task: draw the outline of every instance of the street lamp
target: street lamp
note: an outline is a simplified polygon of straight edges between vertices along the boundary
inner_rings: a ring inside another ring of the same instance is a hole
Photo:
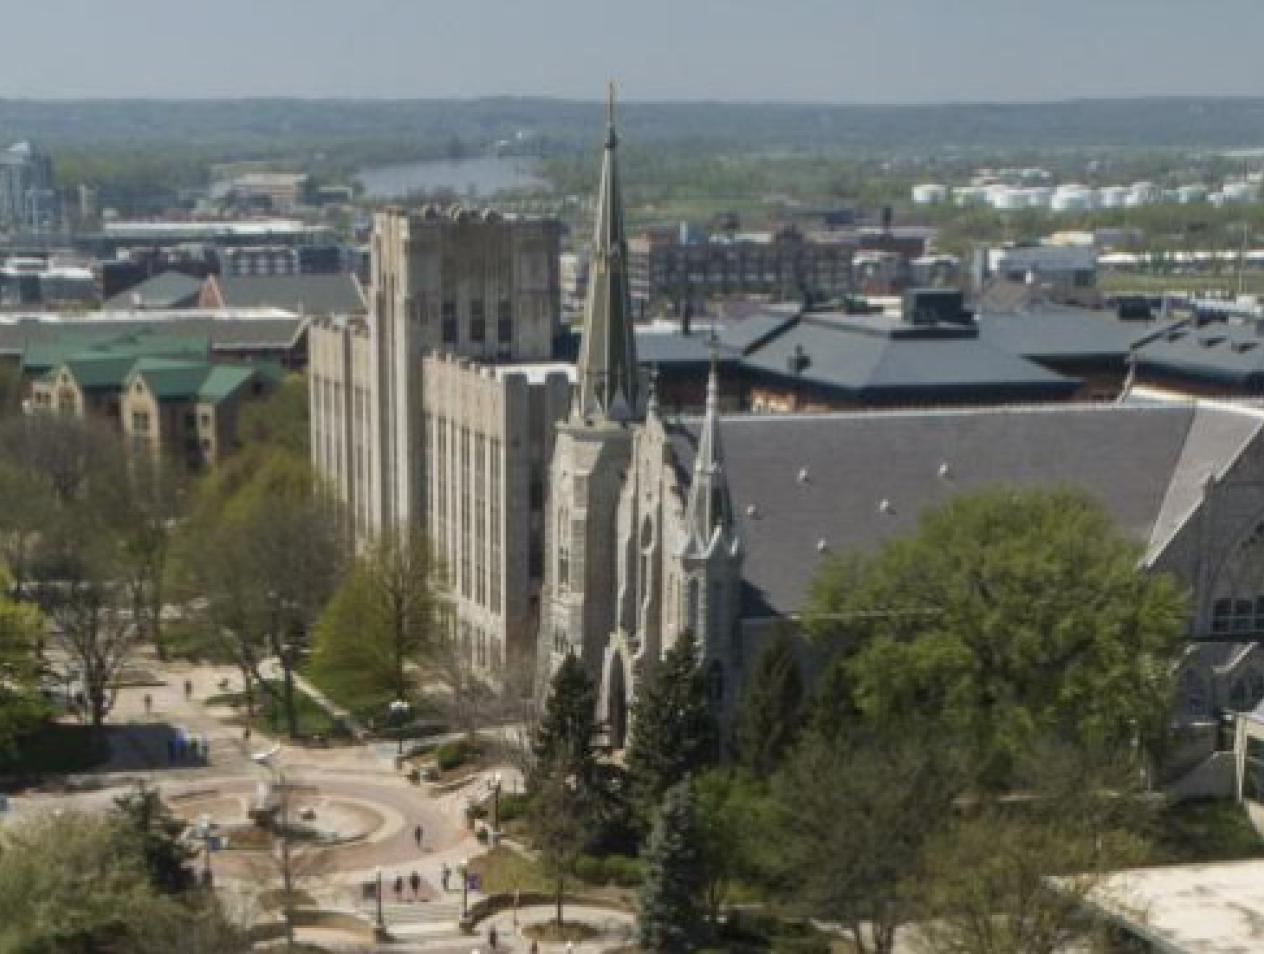
[[[385,932],[385,927],[383,907],[383,873],[382,869],[379,865],[375,870],[376,892],[375,890],[376,904],[376,926],[379,932]]]
[[[408,702],[400,698],[392,701],[389,705],[389,709],[392,719],[398,726],[397,742],[397,756],[402,756],[405,725],[410,708]]]
[[[213,880],[210,855],[211,851],[211,817],[207,814],[201,814],[199,818],[197,829],[198,835],[202,838],[204,845],[204,860],[202,876],[203,887],[209,888],[212,886]]]
[[[493,838],[499,834],[499,822],[500,818],[499,803],[502,784],[502,776],[500,772],[495,772],[490,780],[493,796],[492,833]]]
[[[465,921],[468,917],[469,859],[467,858],[462,860],[459,869],[462,879],[462,921]]]

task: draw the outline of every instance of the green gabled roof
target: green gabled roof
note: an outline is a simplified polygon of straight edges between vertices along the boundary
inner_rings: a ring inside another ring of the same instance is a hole
[[[134,357],[109,355],[86,355],[62,361],[48,372],[45,377],[53,381],[63,368],[67,370],[83,390],[120,389],[135,361]]]
[[[255,379],[257,371],[252,366],[232,365],[212,365],[198,392],[198,399],[210,403],[217,403],[229,397]]]
[[[94,331],[87,333],[78,333],[59,336],[51,340],[28,343],[23,352],[22,365],[24,372],[33,373],[50,369],[72,360],[110,357],[135,359],[146,355],[206,358],[210,352],[210,338],[205,335],[184,335],[164,333],[156,330],[136,330],[129,332]]]
[[[255,378],[257,369],[248,365],[228,365],[150,357],[136,360],[127,380],[140,376],[150,391],[159,399],[184,399],[212,403],[217,403],[232,395]]]

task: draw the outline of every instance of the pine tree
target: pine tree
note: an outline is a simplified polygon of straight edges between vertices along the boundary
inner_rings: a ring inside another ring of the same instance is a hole
[[[115,798],[115,813],[120,829],[121,836],[138,847],[151,885],[158,892],[177,895],[193,886],[196,880],[190,863],[198,851],[181,838],[185,825],[174,817],[155,789],[149,787],[142,782],[132,792]]]
[[[757,775],[766,776],[776,769],[793,745],[800,729],[803,698],[803,686],[796,658],[794,641],[788,632],[780,631],[759,656],[747,691],[739,732],[739,747],[742,759]]]
[[[565,771],[586,784],[592,780],[595,763],[593,744],[595,729],[596,693],[579,659],[569,654],[554,676],[542,719],[537,729],[533,745],[533,754],[538,766],[564,767]]]
[[[698,851],[699,833],[690,781],[686,780],[667,791],[657,815],[646,855],[646,874],[640,891],[638,925],[639,943],[643,951],[676,954],[696,949],[701,939],[703,920],[700,899],[703,886],[702,866]]]
[[[705,682],[699,667],[696,643],[691,633],[684,632],[667,652],[638,693],[633,709],[631,740],[627,761],[627,770],[642,820],[647,821],[668,789],[717,761],[717,727],[708,703]]]

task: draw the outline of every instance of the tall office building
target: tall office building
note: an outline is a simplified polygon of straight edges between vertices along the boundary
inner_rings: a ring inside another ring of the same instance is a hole
[[[0,228],[15,230],[36,230],[50,228],[57,223],[58,214],[51,156],[24,140],[0,153]]]

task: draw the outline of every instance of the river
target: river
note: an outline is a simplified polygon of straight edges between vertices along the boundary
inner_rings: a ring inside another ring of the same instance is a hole
[[[538,162],[534,158],[490,155],[458,160],[429,160],[365,168],[358,171],[356,178],[363,184],[367,198],[390,199],[402,198],[411,193],[449,189],[463,196],[487,197],[508,190],[528,188],[544,184],[537,174]]]

